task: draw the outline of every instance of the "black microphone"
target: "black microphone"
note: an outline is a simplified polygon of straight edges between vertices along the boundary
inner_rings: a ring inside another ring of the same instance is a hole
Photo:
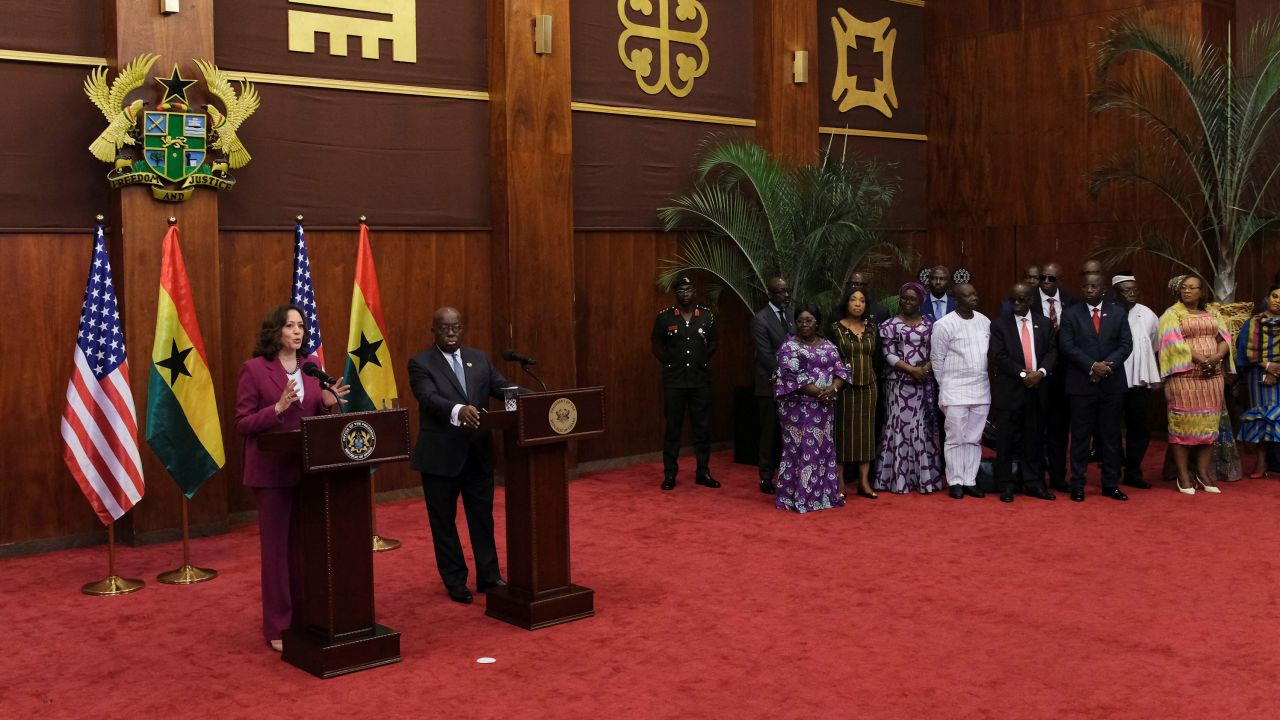
[[[316,363],[309,361],[302,364],[302,370],[304,374],[317,378],[322,384],[329,385],[335,385],[339,382],[324,372]]]
[[[536,365],[536,359],[522,355],[511,349],[507,349],[502,352],[502,356],[504,360],[509,361],[518,362],[522,365]]]

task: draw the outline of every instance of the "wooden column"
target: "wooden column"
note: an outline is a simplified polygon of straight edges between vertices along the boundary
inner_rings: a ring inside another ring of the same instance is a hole
[[[757,140],[768,150],[796,162],[811,162],[817,159],[819,150],[818,53],[817,0],[755,0],[756,98]],[[796,51],[808,51],[808,82],[795,84],[793,73],[793,59]]]
[[[210,371],[215,380],[224,376],[217,364],[223,344],[219,287],[218,202],[214,191],[199,189],[184,203],[157,202],[146,187],[135,186],[113,191],[110,224],[115,229],[112,256],[130,356],[131,383],[139,419],[139,437],[146,487],[145,497],[128,516],[135,539],[179,527],[182,493],[144,442],[146,398],[156,318],[162,244],[169,216],[176,217],[181,231],[181,246],[188,271],[202,335],[209,352]],[[188,90],[189,105],[198,108],[207,101],[203,79],[191,58],[214,60],[213,0],[183,0],[179,14],[161,15],[156,0],[108,0],[105,4],[108,62],[115,73],[137,55],[150,52],[160,56],[152,69],[153,76],[167,77],[176,63],[184,78],[201,80]],[[226,522],[227,506],[225,482],[219,472],[207,481],[189,505],[192,526]],[[163,88],[151,78],[135,95],[152,107],[163,98]],[[231,411],[232,392],[218,386],[218,410],[224,420]],[[224,437],[224,444],[237,439]],[[170,533],[158,533],[167,540]]]
[[[572,159],[569,0],[489,0],[489,58],[494,302],[492,314],[495,349],[511,348],[538,359],[537,370],[551,389],[574,387],[576,380]],[[572,456],[566,445],[555,445],[508,457],[507,560],[508,588],[488,594],[487,611],[491,616],[531,629],[591,614],[592,591],[570,584],[567,521],[567,478]],[[552,53],[540,55],[534,52],[534,22],[537,15],[550,15],[553,20]],[[526,492],[511,493],[512,478],[521,478]]]

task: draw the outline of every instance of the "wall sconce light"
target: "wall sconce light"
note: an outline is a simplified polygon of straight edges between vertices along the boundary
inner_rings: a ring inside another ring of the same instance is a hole
[[[552,35],[553,17],[550,15],[535,15],[534,30],[535,39],[534,49],[536,54],[550,54],[552,51]]]
[[[802,84],[807,83],[808,79],[809,59],[809,53],[806,51],[795,51],[793,58],[793,82],[796,84]]]
[[[160,0],[160,12],[164,15],[174,14],[180,12],[180,0]]]

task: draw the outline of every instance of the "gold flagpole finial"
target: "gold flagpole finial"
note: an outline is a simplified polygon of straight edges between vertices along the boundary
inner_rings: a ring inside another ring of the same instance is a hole
[[[299,224],[303,222],[304,217],[301,213],[296,216],[296,220]]]
[[[167,221],[170,226],[176,225],[177,221],[177,218],[173,216],[170,216]]]
[[[105,218],[103,214],[100,213],[95,216],[96,222],[100,223],[104,222]]]
[[[367,216],[363,215],[362,214],[359,218],[359,222],[363,224],[367,222]]]

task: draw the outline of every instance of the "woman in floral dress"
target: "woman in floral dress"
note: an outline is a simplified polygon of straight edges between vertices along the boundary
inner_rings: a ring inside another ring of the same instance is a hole
[[[914,491],[927,494],[943,487],[937,424],[937,390],[930,360],[931,320],[919,313],[927,291],[919,283],[911,282],[902,286],[899,291],[900,313],[880,325],[881,350],[885,361],[885,390],[887,409],[887,422],[881,440],[874,488],[900,494]]]

